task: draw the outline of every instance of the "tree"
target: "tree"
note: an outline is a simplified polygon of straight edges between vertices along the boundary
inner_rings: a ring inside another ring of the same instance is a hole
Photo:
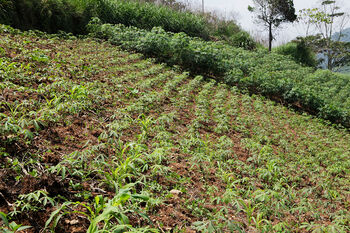
[[[328,70],[334,70],[350,63],[350,43],[348,42],[342,41],[343,33],[344,29],[349,22],[349,15],[341,11],[337,1],[322,0],[319,8],[301,10],[299,18],[307,26],[305,39],[309,45],[316,53],[324,55],[322,57],[325,61]],[[313,31],[317,34],[310,35]]]
[[[248,6],[248,10],[256,14],[258,23],[263,23],[266,28],[268,28],[269,34],[269,52],[272,48],[272,42],[274,39],[273,30],[277,28],[284,22],[294,22],[297,18],[295,11],[294,4],[292,0],[253,0],[254,6]]]
[[[140,0],[138,1],[145,2],[149,2],[159,4],[170,7],[171,8],[178,11],[185,11],[189,9],[189,6],[190,4],[188,0],[179,2],[175,0]]]

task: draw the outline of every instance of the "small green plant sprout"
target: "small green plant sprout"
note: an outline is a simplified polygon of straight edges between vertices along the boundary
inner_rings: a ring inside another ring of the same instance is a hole
[[[276,181],[281,175],[281,173],[280,169],[275,161],[271,160],[266,163],[266,168],[258,168],[257,170],[259,174],[259,177],[266,181],[271,183]]]
[[[50,58],[49,60],[49,57],[43,54],[41,54],[38,52],[37,52],[33,54],[32,53],[31,58],[32,60],[37,62],[45,64],[49,62]]]
[[[13,141],[11,140],[15,140],[21,135],[22,135],[27,139],[32,140],[34,136],[32,132],[27,129],[25,129],[29,124],[30,123],[27,119],[26,120],[22,111],[19,111],[19,108],[25,103],[16,104],[15,102],[14,104],[6,103],[7,108],[9,109],[10,113],[9,115],[3,114],[5,113],[0,113],[0,123],[4,126],[0,128],[0,132],[1,134],[6,136],[6,140]]]
[[[138,122],[141,128],[141,134],[139,136],[139,141],[141,142],[146,139],[149,133],[150,127],[150,126],[153,122],[152,118],[151,117],[147,117],[143,114],[141,114],[138,119]]]
[[[142,129],[142,131],[146,132],[146,134],[149,130],[149,126],[153,123],[153,121],[151,117],[147,117],[143,114],[141,114],[138,119],[138,122]]]
[[[139,174],[137,169],[136,163],[144,164],[146,162],[141,158],[144,148],[142,145],[134,143],[129,143],[128,145],[120,147],[119,151],[116,155],[116,161],[108,165],[109,167],[109,172],[102,172],[105,177],[105,182],[110,186],[115,188],[116,192],[118,192],[120,186],[122,186],[125,180],[129,179],[135,175],[135,174]]]
[[[70,91],[70,95],[69,93],[68,97],[73,100],[78,100],[85,99],[88,95],[88,90],[86,86],[82,85],[74,85],[72,89]]]
[[[237,204],[239,207],[240,211],[243,211],[246,215],[247,221],[249,226],[251,226],[254,217],[253,215],[255,210],[259,205],[260,204],[254,205],[253,205],[251,200],[239,200],[238,199]],[[255,220],[256,220],[259,218],[257,217]]]
[[[267,224],[271,223],[266,219],[262,218],[264,217],[262,213],[258,213],[255,218],[253,215],[252,220],[254,223],[255,224],[255,228],[256,228],[261,231],[262,231],[263,227],[264,227],[264,223]]]
[[[139,91],[138,89],[129,87],[128,89],[129,91],[126,95],[126,97],[130,98],[128,97],[134,97],[138,95]]]
[[[0,47],[0,56],[2,56],[6,55],[6,50],[2,47]]]
[[[75,213],[86,217],[90,222],[90,223],[87,233],[105,232],[124,232],[132,227],[126,214],[129,212],[134,212],[140,215],[140,216],[149,220],[148,216],[144,215],[136,206],[135,209],[123,208],[126,204],[134,202],[137,200],[148,201],[149,197],[144,195],[131,193],[131,186],[129,185],[121,188],[115,197],[109,200],[101,195],[95,196],[94,201],[92,204],[81,202],[66,202],[51,214],[45,225],[45,229],[49,229],[54,230],[61,218],[65,215]],[[85,208],[86,212],[73,210],[78,206]],[[114,222],[117,221],[117,224]]]
[[[35,211],[41,210],[41,209],[49,204],[52,206],[55,206],[55,202],[53,198],[49,197],[47,192],[43,190],[38,190],[36,191],[31,193],[20,195],[19,194],[19,199],[17,200],[13,206],[14,210],[9,214],[12,216],[16,215],[19,213],[29,213]]]
[[[46,101],[46,103],[48,108],[51,108],[57,104],[58,104],[61,98],[62,97],[58,97],[55,93],[54,96],[52,99],[47,98],[45,95],[43,95]]]
[[[11,233],[20,232],[27,229],[31,228],[31,226],[23,226],[20,224],[15,223],[14,221],[10,222],[9,221],[9,216],[6,214],[2,212],[0,212],[0,217],[2,221],[2,225],[0,225],[0,232],[7,233]]]
[[[16,104],[16,103],[14,104],[6,103],[7,106],[10,111],[12,117],[18,117],[16,116],[20,114],[19,108],[23,105],[24,105],[24,103]]]
[[[211,233],[218,232],[215,230],[217,230],[213,222],[214,221],[198,221],[193,223],[193,228],[198,231],[201,232],[207,233]]]

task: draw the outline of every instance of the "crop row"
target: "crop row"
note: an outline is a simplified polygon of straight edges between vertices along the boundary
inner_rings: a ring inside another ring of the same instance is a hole
[[[178,65],[193,73],[213,77],[217,80],[249,90],[254,93],[258,93],[289,104],[296,108],[303,110],[346,127],[350,127],[350,80],[349,76],[319,70],[315,71],[311,68],[303,67],[285,56],[273,53],[268,54],[263,49],[252,52],[240,48],[236,48],[220,42],[210,42],[188,36],[184,33],[175,33],[167,32],[157,26],[150,31],[122,25],[101,24],[100,19],[94,18],[88,26],[92,36],[108,40],[113,44],[118,45],[126,50],[139,52],[147,56],[154,57],[160,62],[164,62],[170,65]]]

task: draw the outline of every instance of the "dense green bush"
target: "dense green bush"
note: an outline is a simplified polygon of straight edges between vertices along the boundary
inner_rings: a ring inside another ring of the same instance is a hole
[[[209,25],[210,23],[213,33],[212,31],[213,36],[216,36],[220,38],[221,39],[226,40],[233,35],[240,32],[241,30],[239,26],[232,20],[225,20],[221,19],[213,13],[208,13],[210,14],[205,17]]]
[[[209,30],[204,19],[204,18],[188,12],[178,12],[169,8],[155,5],[150,3],[141,3],[130,1],[108,1],[114,10],[113,14],[110,14],[109,18],[101,18],[104,22],[117,23],[121,23],[128,26],[133,26],[146,29],[151,29],[156,26],[161,26],[164,30],[174,32],[184,32],[189,35],[208,39],[209,35]],[[103,12],[104,8],[101,9]]]
[[[240,31],[230,37],[227,41],[228,41],[230,45],[237,47],[240,47],[248,50],[252,50],[256,48],[257,44],[256,43],[247,32],[243,31]]]
[[[150,31],[120,25],[102,24],[98,19],[94,19],[88,26],[93,36],[110,40],[110,42],[128,50],[140,52],[148,56],[154,57],[161,62],[165,62],[171,65],[179,65],[193,72],[209,76],[213,76],[220,81],[246,88],[255,93],[260,93],[275,99],[289,103],[296,107],[345,126],[350,128],[350,105],[349,101],[350,85],[350,77],[322,71],[313,72],[313,68],[304,67],[285,56],[274,53],[268,54],[265,50],[249,51],[218,42],[207,42],[197,38],[192,38],[183,33],[169,33],[160,28],[155,28]]]
[[[15,12],[14,11],[13,6],[13,4],[11,0],[0,0],[0,22],[2,22],[4,24],[10,24],[12,23],[11,18],[11,13]]]
[[[274,53],[275,52],[283,55],[290,56],[297,62],[310,67],[315,67],[319,64],[318,63],[316,55],[312,50],[312,49],[308,47],[304,41],[294,41],[278,47],[274,49]]]
[[[0,13],[0,22],[11,25],[17,28],[28,30],[29,29],[36,29],[52,33],[61,30],[69,32],[80,33],[84,32],[84,25],[90,19],[82,17],[84,15],[77,11],[76,7],[71,0],[14,0],[1,0],[6,4],[1,4]]]
[[[180,12],[170,8],[149,3],[135,1],[117,0],[0,0],[0,23],[6,24],[24,30],[31,30],[36,29],[51,33],[55,33],[59,31],[71,32],[77,34],[85,34],[87,25],[91,18],[96,17],[100,18],[104,23],[121,24],[128,26],[134,26],[143,29],[151,30],[154,27],[162,27],[165,31],[176,32],[184,32],[188,35],[195,37],[199,37],[206,40],[224,40],[234,46],[240,46],[246,49],[254,49],[256,45],[247,32],[242,32],[238,25],[233,20],[223,20],[212,14],[201,15],[188,12]]]
[[[100,20],[96,18],[88,26],[89,30],[93,32],[93,36],[101,38],[108,39],[113,43],[119,45],[125,49],[140,52],[149,56],[156,57],[161,62],[165,62],[171,65],[179,65],[195,73],[218,74],[223,75],[227,70],[227,64],[223,61],[229,59],[230,55],[221,51],[227,48],[233,49],[233,47],[221,43],[209,42],[203,43],[202,39],[189,37],[184,33],[178,33],[176,34],[167,32],[159,27],[154,27],[151,31],[135,28],[137,27],[127,27],[121,24],[117,25],[107,24],[100,24]]]
[[[84,33],[86,25],[92,17],[99,17],[103,22],[116,24],[121,23],[130,26],[134,26],[146,29],[151,29],[156,26],[160,26],[167,31],[178,32],[184,32],[189,35],[200,37],[205,39],[209,39],[209,28],[204,18],[189,12],[179,12],[166,7],[156,5],[149,3],[143,3],[131,1],[115,0],[1,0],[0,17],[0,23],[9,24],[17,28],[26,30],[31,29],[37,29],[49,32],[56,32],[59,30],[76,33]]]

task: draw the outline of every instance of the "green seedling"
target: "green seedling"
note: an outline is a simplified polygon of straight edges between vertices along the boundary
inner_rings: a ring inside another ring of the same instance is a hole
[[[31,226],[23,226],[20,224],[15,223],[14,221],[10,222],[9,221],[9,216],[2,212],[0,212],[0,217],[2,221],[2,225],[0,227],[0,231],[4,233],[14,233],[23,231],[27,229],[31,228]]]

